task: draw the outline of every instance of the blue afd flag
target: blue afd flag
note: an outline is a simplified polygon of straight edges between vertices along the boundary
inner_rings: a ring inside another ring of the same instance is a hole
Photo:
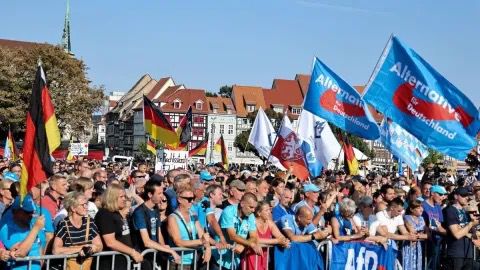
[[[373,140],[379,138],[379,129],[368,109],[365,103],[358,92],[330,69],[317,58],[315,58],[308,91],[304,103],[304,109],[322,118],[344,130],[350,133],[366,139]]]
[[[402,43],[398,38],[393,36],[389,41],[367,85],[364,96],[365,101],[372,105],[379,111],[404,128],[426,145],[456,159],[463,160],[471,149],[476,145],[475,137],[480,128],[479,112],[472,102],[458,89],[440,74],[427,62],[412,49]]]
[[[332,245],[332,255],[329,269],[334,270],[375,270],[379,269],[386,270],[394,270],[395,268],[396,251],[390,244],[386,250],[383,246],[370,243],[360,242],[344,242]]]
[[[274,253],[274,258],[275,270],[307,269],[310,270],[324,270],[324,262],[322,257],[316,248],[315,244],[312,242],[301,243],[295,242],[291,242],[289,248],[284,248],[275,246]]]
[[[416,170],[423,160],[425,158],[428,156],[428,148],[416,138],[403,128],[389,119],[385,118],[381,126],[381,135],[380,140],[384,147],[390,151],[395,157],[401,161],[405,162],[412,170]]]

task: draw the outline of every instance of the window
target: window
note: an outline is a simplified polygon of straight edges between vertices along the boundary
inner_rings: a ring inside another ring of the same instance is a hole
[[[224,134],[224,125],[220,125],[220,134]]]
[[[283,106],[276,106],[272,109],[276,112],[279,113],[283,113]]]
[[[228,143],[228,152],[232,152],[233,150],[233,144],[232,143]]]
[[[227,109],[227,114],[232,114],[232,110],[231,109]]]
[[[211,134],[215,134],[215,128],[216,128],[215,124],[212,124],[211,127]]]
[[[198,110],[202,110],[202,102],[198,101],[195,103],[196,110],[197,109]]]
[[[247,105],[247,108],[246,108],[248,112],[254,112],[255,110],[255,105]]]
[[[248,119],[246,118],[243,119],[243,124],[246,124],[244,125],[248,124]]]
[[[233,130],[233,125],[229,125],[228,128],[228,134],[230,134],[230,135],[234,133]]]
[[[173,103],[175,109],[180,109],[181,105],[181,102],[179,100],[175,100]]]
[[[215,107],[213,110],[213,113],[218,113],[218,111]]]
[[[302,109],[300,108],[292,108],[292,114],[296,114],[297,115],[301,114]]]

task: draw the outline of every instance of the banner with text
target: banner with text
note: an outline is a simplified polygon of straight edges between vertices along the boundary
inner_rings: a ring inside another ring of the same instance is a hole
[[[381,58],[365,89],[364,100],[375,107],[379,111],[409,132],[427,146],[462,161],[471,149],[477,144],[475,137],[480,128],[480,122],[478,109],[463,93],[440,74],[427,62],[411,48],[405,45],[396,37],[392,37],[389,41]]]
[[[397,252],[390,244],[386,250],[384,246],[363,242],[345,242],[338,244],[334,244],[332,248],[332,255],[329,269],[334,270],[375,270],[379,269],[388,270],[394,270],[396,255]]]
[[[71,143],[69,149],[71,155],[76,156],[87,156],[88,154],[88,143]]]
[[[379,138],[379,128],[362,98],[357,91],[317,58],[315,57],[308,91],[305,97],[304,104],[304,109],[324,119],[349,133],[353,134],[366,139],[373,140]]]
[[[168,150],[157,150],[157,156],[155,168],[156,171],[162,171],[160,170],[166,171],[178,168],[187,169],[189,152],[187,151],[180,151]]]

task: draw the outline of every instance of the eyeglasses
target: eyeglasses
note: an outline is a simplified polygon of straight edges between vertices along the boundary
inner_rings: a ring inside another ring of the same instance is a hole
[[[167,199],[164,199],[160,201],[163,203],[167,202]]]
[[[143,179],[146,177],[143,175],[139,176],[134,176],[136,177],[134,178]]]
[[[188,201],[190,203],[196,198],[194,197],[185,197],[181,196],[179,197]]]
[[[82,207],[86,208],[88,207],[88,203],[87,202],[85,203],[76,205],[79,206],[84,206]]]

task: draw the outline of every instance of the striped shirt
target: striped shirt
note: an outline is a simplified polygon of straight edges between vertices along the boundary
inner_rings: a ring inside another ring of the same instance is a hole
[[[90,219],[90,226],[89,231],[88,242],[85,242],[86,238],[87,220],[86,216],[82,220],[82,224],[80,228],[76,228],[71,222],[67,216],[58,224],[55,236],[63,240],[63,245],[66,247],[77,245],[91,244],[93,239],[98,235],[98,229],[93,220],[94,219]]]

